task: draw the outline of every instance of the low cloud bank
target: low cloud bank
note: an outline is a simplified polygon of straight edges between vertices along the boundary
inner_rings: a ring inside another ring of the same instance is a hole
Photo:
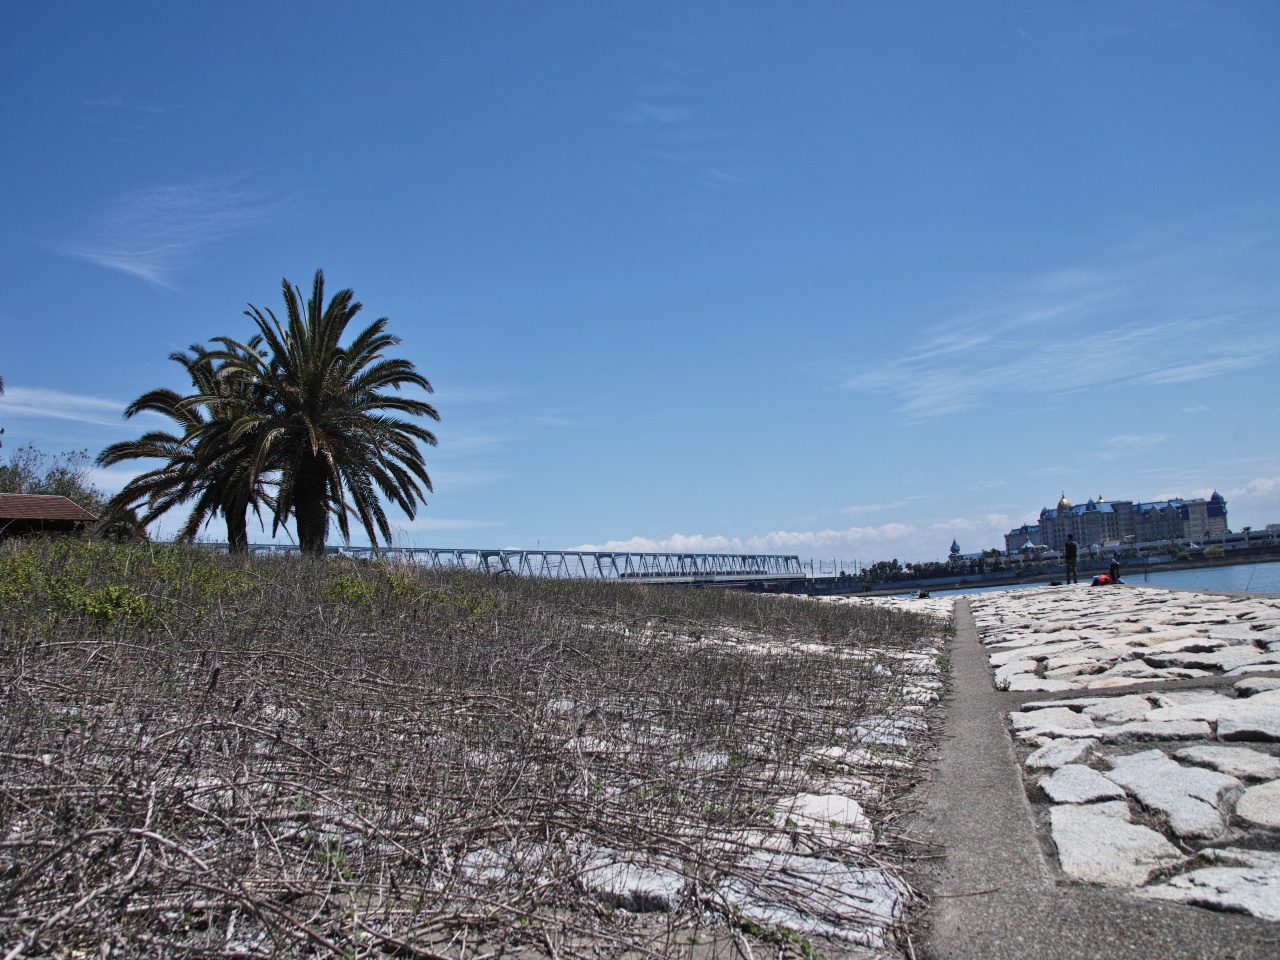
[[[1228,501],[1228,519],[1232,529],[1238,530],[1247,525],[1255,529],[1262,529],[1266,523],[1280,523],[1280,475],[1259,477],[1221,491]]]

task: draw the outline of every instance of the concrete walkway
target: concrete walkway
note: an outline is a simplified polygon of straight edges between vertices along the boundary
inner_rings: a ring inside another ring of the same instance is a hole
[[[1212,958],[1243,960],[1280,958],[1280,925],[1251,917],[1144,900],[1118,890],[1067,883],[1056,876],[1041,850],[1005,716],[1026,696],[995,691],[986,656],[978,638],[967,600],[957,600],[955,614],[957,633],[951,649],[953,688],[946,707],[946,738],[914,830],[941,846],[946,855],[918,879],[931,903],[914,944],[918,960],[1092,960]]]

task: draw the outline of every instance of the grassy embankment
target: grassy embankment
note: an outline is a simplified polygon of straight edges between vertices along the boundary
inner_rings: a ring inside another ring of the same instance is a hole
[[[938,635],[939,622],[859,605],[607,583],[529,581],[331,561],[243,560],[164,545],[129,547],[53,541],[0,545],[0,936],[9,956],[139,954],[181,956],[386,955],[458,957],[517,950],[554,957],[668,955],[693,940],[740,949],[768,934],[719,910],[714,892],[745,852],[739,839],[778,831],[771,804],[832,776],[862,776],[860,800],[878,829],[875,846],[828,853],[857,865],[899,864],[907,845],[893,833],[914,773],[899,761],[921,745],[870,747],[851,767],[818,760],[817,751],[845,742],[858,719],[885,715],[902,702],[904,674],[896,657]],[[637,917],[583,886],[581,865],[604,851],[633,851],[677,861],[691,881],[674,910]]]

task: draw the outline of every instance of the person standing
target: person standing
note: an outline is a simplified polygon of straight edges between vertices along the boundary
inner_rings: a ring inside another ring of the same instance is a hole
[[[1112,584],[1121,583],[1120,576],[1120,558],[1118,552],[1113,555],[1110,565],[1109,572]]]
[[[1078,585],[1077,566],[1078,548],[1073,534],[1068,534],[1066,540],[1064,549],[1066,564],[1066,583],[1070,584],[1074,583]]]

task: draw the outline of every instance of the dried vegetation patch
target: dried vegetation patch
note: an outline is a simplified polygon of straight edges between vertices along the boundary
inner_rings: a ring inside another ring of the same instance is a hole
[[[910,844],[896,832],[928,733],[941,620],[874,607],[721,592],[585,582],[532,581],[338,561],[241,560],[172,547],[53,542],[0,546],[0,928],[9,960],[33,955],[282,956],[713,956],[814,952],[813,942],[887,950],[909,892],[897,873]]]

